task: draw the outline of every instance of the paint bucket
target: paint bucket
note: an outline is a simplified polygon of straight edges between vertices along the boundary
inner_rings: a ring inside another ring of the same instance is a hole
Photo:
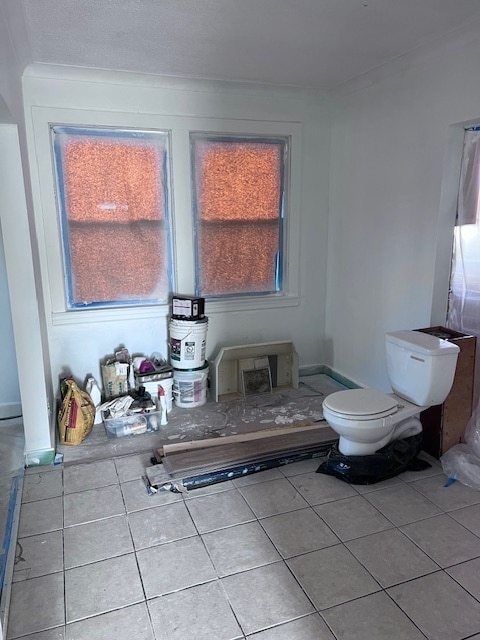
[[[207,389],[207,381],[209,369],[208,363],[205,363],[203,367],[197,369],[187,370],[182,370],[174,369],[173,384],[173,393],[175,404],[180,407],[187,408],[191,408],[200,406],[206,403]]]
[[[190,321],[173,319],[172,317],[169,324],[170,363],[176,369],[183,369],[188,370],[201,368],[205,364],[206,350],[206,337],[208,322],[208,318]]]
[[[173,402],[173,377],[160,380],[156,383],[157,387],[157,395],[158,396],[159,387],[163,387],[165,393],[166,405],[166,409],[167,413],[171,413]],[[156,397],[155,401],[158,411],[160,408],[160,400]]]

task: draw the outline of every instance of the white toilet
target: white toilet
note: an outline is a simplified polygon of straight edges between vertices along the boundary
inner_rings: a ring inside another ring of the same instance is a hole
[[[450,391],[454,378],[459,347],[452,343],[421,331],[403,330],[385,334],[387,372],[394,393],[386,394],[374,389],[351,389],[330,394],[323,402],[324,418],[340,436],[338,446],[343,455],[371,455],[393,440],[415,435],[423,431],[418,415],[427,407],[442,404]]]

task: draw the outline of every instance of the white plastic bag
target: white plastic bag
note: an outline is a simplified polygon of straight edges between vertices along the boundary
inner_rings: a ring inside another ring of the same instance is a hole
[[[470,446],[465,444],[458,444],[449,449],[440,459],[444,473],[450,478],[455,479],[465,485],[475,489],[480,490],[480,458],[475,454]]]
[[[96,410],[94,424],[96,425],[102,423],[102,419],[101,412],[99,408],[101,403],[101,391],[96,380],[92,377],[88,377],[86,384],[85,390],[90,396],[94,405]]]
[[[465,485],[475,489],[480,490],[480,413],[478,405],[468,423],[465,432],[465,444],[459,444],[454,446],[441,456],[440,460],[444,473],[450,478],[455,479]]]
[[[473,413],[467,425],[465,432],[465,440],[466,444],[472,448],[473,452],[476,456],[480,457],[480,402],[479,404]]]

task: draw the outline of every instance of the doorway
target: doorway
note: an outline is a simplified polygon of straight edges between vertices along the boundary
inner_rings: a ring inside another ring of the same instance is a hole
[[[457,204],[457,211],[451,269],[447,321],[447,325],[451,328],[477,337],[477,349],[473,407],[477,406],[480,396],[480,215],[480,128],[476,127],[465,131]]]

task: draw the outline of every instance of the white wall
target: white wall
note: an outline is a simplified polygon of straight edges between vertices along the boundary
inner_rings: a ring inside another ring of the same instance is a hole
[[[90,124],[89,118],[109,124],[162,126],[162,115],[167,116],[247,120],[252,123],[260,121],[285,122],[301,129],[301,139],[295,142],[293,171],[296,190],[292,234],[299,242],[290,258],[298,290],[288,303],[275,308],[238,307],[233,310],[207,304],[208,323],[207,356],[211,360],[220,346],[289,339],[295,343],[302,365],[316,365],[324,362],[323,345],[327,242],[329,141],[328,101],[318,93],[274,89],[262,86],[170,80],[148,76],[33,66],[28,69],[23,78],[28,147],[40,260],[54,389],[58,387],[58,376],[67,369],[81,380],[89,372],[99,377],[99,360],[123,343],[133,353],[167,352],[168,307],[120,311],[59,312],[55,302],[58,280],[62,279],[61,265],[52,256],[58,249],[59,237],[53,195],[50,152],[48,144],[48,123],[67,117],[77,124]],[[188,188],[186,171],[175,184],[176,210],[182,195],[182,184]]]
[[[0,223],[0,350],[2,361],[2,366],[0,374],[0,418],[6,418],[21,415],[21,405],[16,356],[13,332],[10,302],[7,279],[3,241]]]
[[[28,462],[30,453],[50,451],[54,443],[49,411],[48,391],[45,383],[44,354],[42,348],[42,342],[38,304],[34,281],[34,268],[30,240],[17,126],[2,124],[0,128],[0,175],[2,176],[3,186],[0,202],[0,216],[3,234],[7,277],[9,285],[11,309],[16,350],[25,435],[25,444]],[[43,458],[43,453],[39,453],[39,459]]]
[[[372,73],[336,96],[333,110],[329,229],[328,289],[325,338],[327,363],[341,373],[362,384],[389,390],[385,369],[383,336],[386,331],[444,324],[454,218],[455,172],[461,147],[462,127],[454,125],[480,117],[480,39],[465,33],[463,38],[413,58]]]
[[[8,1],[0,3],[0,173],[2,186],[0,201],[0,218],[4,245],[6,274],[10,299],[10,309],[2,308],[3,314],[11,311],[17,364],[19,385],[24,424],[26,461],[52,459],[55,440],[54,427],[49,406],[52,395],[48,382],[50,378],[45,326],[39,308],[42,303],[42,291],[37,288],[35,280],[37,250],[34,229],[28,214],[30,191],[28,187],[28,176],[24,182],[25,166],[22,162],[22,151],[19,140],[23,138],[24,131],[23,104],[21,78],[29,53],[22,10],[20,3]],[[11,37],[11,28],[15,24],[15,44]],[[9,337],[7,349],[10,353],[13,347]],[[2,370],[5,375],[5,365],[2,361]]]
[[[20,125],[23,119],[23,104],[21,88],[21,77],[26,66],[31,60],[31,55],[22,3],[12,0],[3,0],[0,4],[0,123]]]
[[[2,369],[0,375],[0,418],[21,414],[20,397],[10,304],[1,225],[1,213],[0,215],[0,354],[2,354]],[[19,77],[16,86],[13,77],[14,58],[5,18],[6,8],[3,4],[0,8],[0,123],[14,124],[15,120],[13,114],[14,110],[21,105]],[[5,362],[9,364],[5,366]]]
[[[29,68],[23,79],[26,123],[42,293],[45,297],[44,320],[47,326],[53,388],[58,387],[58,375],[67,368],[81,380],[88,372],[98,376],[98,361],[122,342],[133,352],[167,351],[167,308],[155,308],[142,312],[112,313],[97,317],[85,314],[82,320],[52,312],[52,273],[48,266],[48,254],[60,241],[46,221],[56,215],[52,203],[52,189],[41,173],[51,172],[51,160],[40,137],[45,136],[49,121],[58,121],[58,111],[66,110],[81,123],[86,110],[108,122],[112,113],[124,115],[124,125],[134,126],[136,121],[165,115],[298,122],[302,130],[300,193],[298,224],[299,243],[298,304],[279,308],[206,312],[209,316],[208,358],[223,344],[292,339],[299,351],[301,366],[324,363],[352,380],[387,390],[383,337],[385,331],[444,323],[453,225],[456,157],[461,146],[461,123],[480,117],[480,41],[466,32],[464,37],[375,71],[334,95],[330,122],[329,102],[321,94],[264,87],[174,80],[128,74],[36,67]]]

